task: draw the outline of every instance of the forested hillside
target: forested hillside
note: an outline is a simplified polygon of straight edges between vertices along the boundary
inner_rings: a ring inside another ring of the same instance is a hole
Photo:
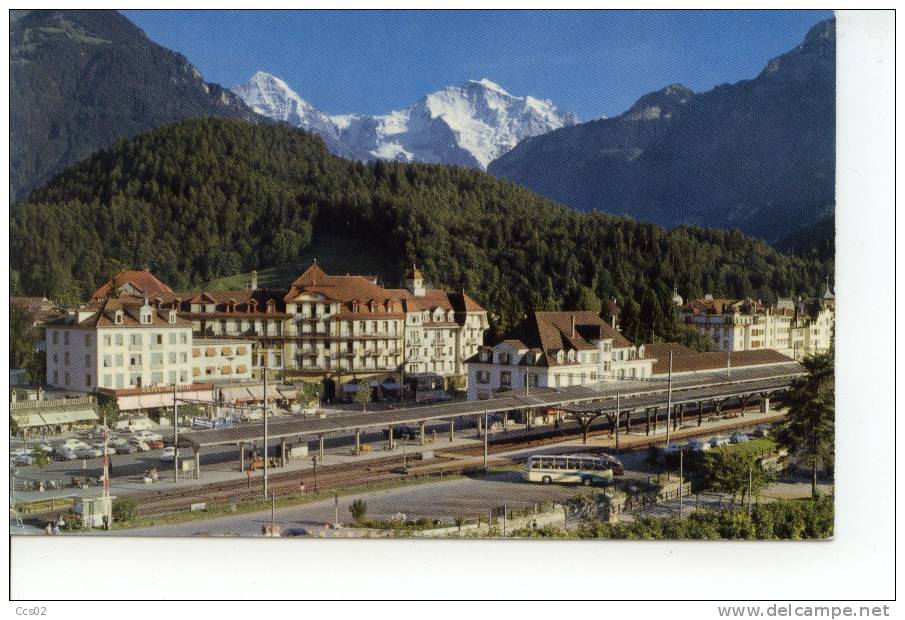
[[[493,313],[495,326],[506,327],[531,308],[587,307],[615,297],[624,305],[624,323],[633,338],[646,338],[664,331],[658,323],[675,282],[682,296],[715,295],[752,296],[770,300],[779,295],[816,293],[825,278],[825,265],[818,260],[787,256],[738,232],[682,227],[670,230],[600,213],[584,214],[569,210],[519,187],[474,170],[440,165],[350,162],[330,155],[319,138],[285,126],[254,125],[236,119],[193,119],[151,131],[99,153],[69,169],[11,209],[11,278],[13,293],[46,294],[65,300],[84,296],[114,272],[127,267],[148,267],[174,288],[194,286],[221,276],[298,261],[314,242],[327,245],[331,239],[362,240],[383,252],[375,263],[397,265],[399,277],[414,260],[434,285],[465,289]]]

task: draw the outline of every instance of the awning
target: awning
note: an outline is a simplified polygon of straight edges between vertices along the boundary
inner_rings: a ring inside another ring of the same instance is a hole
[[[225,356],[231,356],[233,355],[231,347],[223,347],[222,350],[222,355]]]
[[[236,350],[237,355],[244,355],[248,352],[246,348],[243,344],[242,346],[238,346]]]
[[[223,366],[221,369],[221,374],[225,375],[232,374],[232,368],[229,366]]]
[[[399,390],[403,389],[403,386],[395,380],[387,380],[382,384],[382,388],[386,390]]]
[[[23,414],[13,414],[19,426],[25,428],[64,424],[69,424],[87,421],[96,421],[99,419],[97,413],[91,409],[81,409],[70,411],[48,411]]]
[[[297,390],[293,388],[285,388],[279,387],[281,388],[276,388],[281,396],[286,399],[292,399],[296,398],[297,394]]]
[[[236,368],[236,373],[238,374],[242,374],[247,372],[247,366],[245,365],[238,365]]]
[[[206,357],[213,357],[217,355],[217,350],[213,347],[208,347],[205,352]]]
[[[192,370],[192,375],[195,376],[200,376],[201,372],[201,369],[197,367],[193,367]]]
[[[224,401],[229,403],[242,402],[249,402],[254,400],[247,390],[244,386],[233,386],[229,387],[221,387],[221,393]]]
[[[193,349],[192,354],[193,357],[200,357],[201,354],[200,349]]]

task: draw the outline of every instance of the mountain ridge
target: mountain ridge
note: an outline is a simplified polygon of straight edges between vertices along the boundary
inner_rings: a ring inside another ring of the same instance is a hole
[[[580,211],[600,210],[627,215],[669,227],[686,224],[738,229],[773,242],[825,216],[834,207],[835,149],[835,21],[829,19],[812,27],[800,45],[770,61],[756,77],[698,93],[676,84],[641,97],[628,111],[611,119],[595,120],[527,139],[489,165],[488,171]]]
[[[10,199],[20,199],[69,165],[101,149],[110,147],[117,139],[126,138],[170,122],[194,116],[229,116],[255,122],[263,119],[254,113],[232,92],[203,79],[200,73],[185,57],[150,40],[143,31],[120,13],[110,10],[51,10],[18,11],[10,16]]]
[[[408,107],[380,115],[348,114],[327,115],[304,99],[283,80],[269,73],[258,71],[245,83],[232,88],[256,113],[319,134],[334,154],[357,160],[380,159],[454,164],[485,169],[490,162],[516,145],[520,140],[579,122],[574,114],[560,111],[550,100],[529,96],[514,96],[489,79],[469,80],[459,86],[447,86],[427,94]]]

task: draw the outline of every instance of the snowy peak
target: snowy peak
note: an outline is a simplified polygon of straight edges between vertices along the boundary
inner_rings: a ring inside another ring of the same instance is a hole
[[[377,116],[348,114],[332,116],[319,111],[301,97],[281,79],[264,72],[257,72],[248,82],[232,89],[259,114],[320,134],[334,153],[354,159],[387,159],[455,164],[486,169],[490,162],[513,148],[520,140],[578,123],[575,114],[561,112],[551,101],[530,96],[514,96],[489,79],[470,80],[459,86],[447,86],[429,94],[407,108]]]
[[[272,119],[283,121],[295,126],[324,135],[324,137],[335,138],[339,132],[334,122],[329,116],[322,113],[296,93],[284,80],[265,72],[257,71],[246,84],[235,86],[232,90],[250,107],[257,113]]]

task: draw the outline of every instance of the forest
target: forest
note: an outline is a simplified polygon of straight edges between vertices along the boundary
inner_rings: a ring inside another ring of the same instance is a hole
[[[175,290],[202,286],[213,278],[297,262],[313,244],[363,243],[384,253],[373,262],[398,268],[382,275],[387,285],[396,285],[414,261],[434,286],[466,291],[489,310],[495,330],[506,329],[532,309],[600,308],[605,315],[612,299],[621,306],[623,330],[636,342],[672,338],[676,327],[670,301],[674,285],[685,299],[705,295],[756,298],[770,303],[779,296],[817,294],[831,268],[831,260],[820,254],[790,256],[739,232],[684,226],[670,230],[601,212],[579,213],[479,171],[451,166],[386,162],[353,162],[330,155],[320,138],[290,127],[211,118],[182,121],[115,144],[68,169],[11,207],[11,294],[45,294],[62,303],[77,303],[118,270],[147,267]],[[325,265],[325,270],[339,272],[343,265]]]

